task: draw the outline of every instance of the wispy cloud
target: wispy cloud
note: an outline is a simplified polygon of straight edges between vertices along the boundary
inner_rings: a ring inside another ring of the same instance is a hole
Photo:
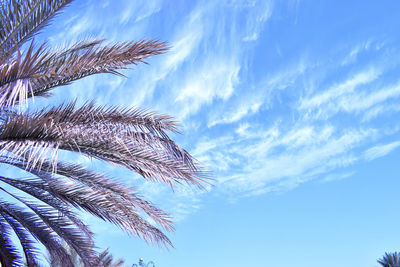
[[[390,110],[394,111],[399,97],[398,82],[381,84],[380,79],[390,73],[391,66],[384,65],[381,60],[376,64],[360,68],[351,75],[340,76],[339,82],[335,81],[322,82],[322,89],[314,86],[300,87],[315,81],[326,79],[326,73],[321,77],[317,71],[321,66],[326,66],[333,73],[342,67],[340,60],[332,64],[327,62],[314,63],[309,59],[277,71],[263,80],[265,91],[251,91],[255,98],[242,93],[241,97],[229,99],[225,106],[214,110],[208,120],[208,126],[219,126],[210,130],[219,137],[215,139],[207,138],[209,147],[200,142],[196,150],[219,175],[217,188],[232,198],[288,190],[314,178],[324,182],[347,178],[354,174],[352,170],[344,172],[339,171],[353,165],[357,162],[374,159],[392,151],[398,147],[397,143],[383,146],[373,147],[376,141],[384,137],[398,133],[398,127],[388,125],[383,128],[369,123],[365,117],[374,118],[387,114]],[[292,88],[296,88],[297,92],[293,94]],[[251,111],[252,103],[256,107]],[[203,151],[199,147],[208,147]]]
[[[355,171],[353,171],[351,172],[340,173],[328,174],[328,175],[320,181],[323,183],[328,182],[337,181],[349,178],[355,174]]]
[[[372,67],[355,74],[350,77],[344,81],[338,84],[336,84],[321,93],[318,93],[310,97],[305,98],[301,100],[300,105],[298,109],[310,111],[317,110],[321,113],[325,113],[332,112],[333,109],[338,109],[337,102],[346,102],[347,97],[352,94],[355,90],[361,86],[372,82],[378,78],[381,72]]]
[[[400,141],[396,141],[391,143],[383,145],[379,145],[372,147],[368,149],[364,152],[364,156],[366,160],[370,161],[380,157],[382,157],[388,154],[399,147],[400,145]]]
[[[255,0],[252,7],[252,11],[255,11],[255,14],[252,14],[253,18],[254,19],[251,19],[247,20],[246,27],[246,32],[244,38],[243,36],[243,41],[256,41],[259,37],[259,35],[264,26],[265,22],[269,19],[272,13],[273,7],[273,1],[262,1],[261,3],[257,3]]]
[[[153,0],[151,1],[138,1],[134,4],[130,1],[123,3],[127,6],[126,7],[124,11],[120,17],[120,24],[124,25],[134,19],[134,22],[137,23],[160,11],[161,9],[162,2],[157,0]]]
[[[240,166],[231,166],[231,169],[241,169],[233,175],[228,175],[221,179],[222,187],[227,188],[236,193],[242,192],[251,193],[267,190],[285,190],[284,185],[291,185],[300,183],[316,177],[317,175],[325,173],[332,169],[341,168],[353,163],[359,158],[354,149],[362,145],[376,134],[375,129],[369,129],[357,131],[353,130],[341,134],[337,132],[333,135],[333,129],[324,128],[317,131],[311,128],[301,128],[296,131],[292,131],[285,134],[276,134],[268,138],[263,138],[258,140],[242,140],[240,144],[234,144],[233,146],[240,146],[239,152],[226,147],[219,147],[218,151],[223,151],[231,157],[237,157]],[[305,136],[297,140],[296,136]],[[322,136],[318,139],[314,139],[314,136]],[[291,184],[289,180],[294,180]]]
[[[234,63],[210,60],[207,65],[205,64],[201,70],[196,69],[196,72],[189,76],[189,77],[175,100],[180,106],[180,111],[178,115],[179,119],[184,119],[189,115],[198,112],[201,107],[206,104],[211,104],[216,99],[227,100],[232,94],[234,90],[234,87],[238,80],[238,74],[240,67]]]

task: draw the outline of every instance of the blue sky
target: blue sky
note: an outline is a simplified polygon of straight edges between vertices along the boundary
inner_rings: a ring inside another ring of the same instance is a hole
[[[150,246],[141,240],[130,238],[116,228],[87,216],[100,247],[109,247],[116,256],[124,257],[129,264],[136,263],[139,257],[154,261],[161,266],[377,266],[376,261],[384,252],[398,250],[399,222],[398,202],[400,141],[400,77],[400,45],[398,12],[400,4],[394,1],[319,1],[231,0],[211,1],[114,0],[76,0],[35,39],[55,45],[86,37],[106,38],[111,41],[128,41],[146,38],[167,41],[172,47],[167,54],[151,58],[148,65],[140,65],[124,72],[130,79],[106,75],[93,76],[55,90],[53,99],[39,100],[39,104],[56,104],[76,98],[80,104],[92,98],[100,104],[146,107],[174,116],[181,122],[183,134],[174,137],[212,171],[215,178],[214,184],[207,192],[180,187],[173,193],[167,186],[149,183],[128,171],[78,157],[78,160],[95,168],[99,168],[140,188],[142,194],[173,214],[176,222],[176,232],[170,236],[176,248],[169,251]]]

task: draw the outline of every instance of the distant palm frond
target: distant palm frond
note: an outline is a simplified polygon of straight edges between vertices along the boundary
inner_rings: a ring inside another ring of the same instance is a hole
[[[384,267],[400,267],[400,253],[396,252],[392,253],[385,253],[385,254],[381,260],[380,258],[377,262]]]
[[[117,259],[115,262],[113,255],[110,253],[108,248],[101,252],[99,258],[101,263],[106,267],[119,267],[123,266],[125,261],[122,259]]]
[[[113,256],[110,252],[108,248],[99,253],[98,261],[98,265],[104,267],[123,267],[125,262],[124,259],[119,258],[121,259],[114,260]],[[71,249],[64,243],[63,242],[63,247],[65,248],[68,253],[72,263],[74,267],[85,267],[84,263],[75,250]],[[50,255],[49,254],[46,258],[47,262],[49,263],[50,267],[65,267],[56,259],[55,259]]]

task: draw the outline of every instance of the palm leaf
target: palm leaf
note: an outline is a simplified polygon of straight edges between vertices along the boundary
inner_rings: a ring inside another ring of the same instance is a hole
[[[65,212],[66,208],[59,204],[63,203],[77,208],[81,208],[104,220],[109,221],[117,225],[130,234],[136,235],[148,241],[156,243],[160,245],[171,245],[169,239],[159,230],[140,217],[136,209],[137,205],[113,198],[85,186],[67,181],[60,183],[60,180],[46,178],[46,175],[41,175],[41,179],[26,179],[22,180],[18,179],[12,179],[1,177],[1,181],[5,182],[25,192],[34,196],[38,199],[53,207],[57,208],[56,210],[59,214],[66,215],[68,219],[76,225],[76,217],[71,217],[71,211]],[[170,222],[163,220],[164,225],[170,226]],[[87,239],[92,237],[86,233],[83,233]],[[123,206],[123,204],[130,204],[130,206]]]
[[[381,260],[380,258],[377,262],[384,267],[400,267],[400,253],[396,252],[392,253],[385,253],[385,254]]]
[[[23,261],[19,254],[18,250],[11,241],[11,236],[12,230],[7,221],[3,219],[0,215],[0,258],[1,266],[5,267],[9,267],[21,265]]]
[[[131,42],[101,46],[102,40],[85,40],[77,42],[71,46],[53,51],[46,50],[43,45],[34,51],[33,41],[25,54],[21,54],[19,50],[16,56],[10,58],[0,66],[0,108],[4,107],[13,106],[17,104],[24,104],[26,99],[35,95],[44,96],[48,96],[51,89],[59,86],[66,85],[74,81],[94,74],[103,73],[109,73],[121,75],[117,70],[126,69],[128,65],[144,63],[144,59],[150,56],[160,54],[165,52],[167,48],[165,44],[155,41],[145,41]]]
[[[0,201],[0,214],[3,216],[7,216],[17,221],[25,228],[38,240],[44,245],[52,257],[56,259],[65,266],[73,266],[69,257],[67,253],[64,248],[60,244],[60,237],[54,233],[54,231],[46,224],[34,213],[25,211],[20,207],[14,204],[9,203],[4,201]],[[0,262],[3,264],[3,261]]]
[[[207,175],[191,156],[168,138],[162,138],[155,136],[150,132],[140,132],[135,130],[145,127],[139,123],[146,125],[152,119],[133,120],[121,113],[115,113],[120,116],[120,122],[106,120],[102,121],[94,116],[88,116],[81,110],[73,111],[68,105],[66,109],[53,109],[48,112],[42,111],[32,115],[28,114],[16,115],[7,118],[5,123],[0,128],[0,152],[7,153],[17,156],[26,155],[28,160],[28,168],[32,168],[37,164],[41,164],[51,150],[56,161],[57,149],[62,149],[80,152],[90,156],[126,167],[138,173],[147,179],[164,182],[170,185],[185,182],[201,186],[201,182]],[[122,124],[127,130],[123,131],[118,127]],[[158,128],[157,116],[154,125]],[[167,135],[162,130],[162,135]],[[112,112],[105,115],[112,115]]]
[[[1,25],[0,30],[0,58],[4,58],[9,56],[21,46],[24,42],[30,38],[42,28],[43,28],[50,19],[62,8],[73,0],[11,0],[8,5],[1,5],[0,16]]]
[[[95,74],[102,73],[109,73],[124,76],[116,70],[126,69],[128,65],[141,63],[145,63],[144,59],[151,56],[163,53],[167,50],[167,44],[153,40],[147,41],[142,39],[142,41],[111,44],[104,46],[100,46],[101,41],[97,44],[94,43],[87,47],[76,49],[77,45],[74,45],[70,48],[46,53],[48,60],[43,61],[41,67],[41,77],[33,80],[33,95],[43,95],[55,87],[69,84],[73,81]]]
[[[110,253],[108,247],[107,249],[100,253],[99,258],[103,266],[108,267],[120,267],[124,265],[124,261],[123,259],[119,259],[115,261],[112,254]]]
[[[38,259],[40,254],[38,249],[35,246],[36,242],[32,239],[31,233],[25,228],[17,221],[9,216],[5,215],[7,214],[2,214],[2,215],[4,219],[12,228],[20,242],[25,256],[25,259],[27,266],[39,266]]]
[[[16,56],[9,59],[10,60],[0,66],[0,108],[8,107],[12,107],[18,102],[20,104],[24,104],[29,95],[32,95],[32,79],[40,76],[40,63],[45,60],[46,54],[42,54],[43,50],[43,46],[33,52],[33,42],[23,57],[18,50],[18,52]]]
[[[96,253],[93,249],[93,242],[92,238],[84,234],[70,221],[66,218],[59,215],[55,210],[50,207],[28,201],[0,187],[0,189],[8,194],[17,200],[22,203],[36,214],[40,219],[44,223],[61,238],[71,247],[75,250],[85,263],[86,265],[91,266],[95,266],[98,262],[98,257]]]
[[[4,177],[0,177],[1,181],[10,185],[17,189],[18,189],[24,192],[54,208],[57,212],[63,216],[65,216],[78,227],[83,233],[89,237],[93,236],[91,232],[88,228],[71,210],[67,203],[58,197],[43,189],[39,187],[35,187],[30,180],[13,179]]]

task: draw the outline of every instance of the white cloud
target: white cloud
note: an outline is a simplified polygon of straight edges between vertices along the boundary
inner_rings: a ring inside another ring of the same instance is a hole
[[[203,139],[198,142],[197,142],[196,146],[192,152],[192,154],[196,156],[196,157],[201,156],[209,152],[214,149],[217,149],[222,146],[228,145],[234,142],[234,138],[230,136],[222,136],[224,137],[210,139],[206,138],[207,139]]]
[[[243,36],[243,41],[249,42],[258,40],[260,32],[261,32],[263,28],[266,21],[271,17],[273,8],[273,3],[274,2],[265,0],[266,1],[260,1],[256,3],[254,1],[254,5],[255,6],[251,7],[255,14],[252,14],[253,19],[250,19],[246,21],[246,32],[244,38]]]
[[[210,127],[220,124],[234,123],[249,115],[254,114],[258,112],[263,103],[262,99],[258,98],[254,99],[250,99],[245,97],[239,99],[240,103],[238,105],[234,104],[228,105],[233,108],[227,108],[227,111],[223,112],[216,112],[212,114],[207,126]],[[216,116],[219,118],[212,118]]]
[[[260,149],[260,143],[265,141],[247,144],[247,149],[241,150],[245,158],[241,157],[242,165],[241,171],[233,175],[229,175],[219,180],[222,184],[221,186],[234,194],[259,194],[260,192],[282,190],[287,190],[287,188],[309,180],[314,179],[317,175],[322,174],[334,169],[345,167],[352,164],[359,159],[357,156],[353,156],[349,153],[376,134],[374,129],[368,130],[350,131],[338,136],[332,137],[321,143],[309,144],[297,149],[288,149],[285,147],[280,147],[280,138],[276,139],[276,144],[272,141],[268,147],[264,147]]]
[[[362,42],[352,47],[350,51],[344,58],[341,63],[342,65],[346,65],[354,63],[357,59],[359,55],[363,52],[367,51],[371,46],[373,42],[371,41],[373,40],[368,40],[363,42]]]
[[[192,54],[194,50],[199,44],[203,36],[202,29],[200,23],[196,27],[192,28],[186,32],[178,39],[172,42],[172,48],[168,55],[164,63],[164,70],[175,70]]]
[[[76,23],[75,22],[68,32],[70,36],[77,36],[87,32],[87,30],[91,28],[91,22],[93,21],[88,18],[90,17],[82,17],[84,18],[80,18]]]
[[[332,135],[335,129],[329,125],[325,126],[321,129],[316,130],[315,127],[311,126],[302,127],[293,129],[286,134],[286,135],[281,138],[280,142],[284,145],[291,149],[296,149],[301,146],[310,145],[316,145],[322,142],[326,142]]]
[[[343,96],[354,92],[357,87],[370,83],[378,78],[381,72],[371,67],[369,69],[359,72],[343,82],[340,83],[333,86],[327,90],[317,94],[309,98],[306,98],[301,100],[299,109],[306,110],[310,110],[322,107],[322,105],[325,110],[326,104],[331,103],[336,100]]]
[[[135,23],[137,23],[141,21],[158,12],[161,10],[161,1],[156,0],[152,0],[150,1],[136,1],[134,2],[130,1],[126,1],[124,4],[125,7],[123,12],[121,16],[119,17],[120,19],[119,23],[122,24],[127,24],[133,18],[135,18]]]
[[[180,104],[180,110],[178,117],[182,120],[187,116],[197,112],[203,105],[212,103],[216,99],[227,100],[232,95],[235,86],[238,81],[239,66],[233,62],[232,63],[228,62],[211,60],[204,65],[202,69],[198,69],[189,76],[180,92],[175,99],[175,103]]]
[[[370,161],[375,159],[381,157],[385,156],[400,146],[400,141],[396,141],[391,143],[383,145],[378,145],[371,148],[370,148],[364,152],[364,156],[366,160]]]
[[[400,111],[400,107],[397,104],[393,103],[389,103],[385,102],[387,103],[382,103],[378,105],[376,105],[369,109],[364,113],[362,118],[362,122],[367,122],[372,120],[376,118],[381,118],[378,116],[382,116],[394,114],[398,113]]]
[[[368,93],[361,93],[349,96],[340,100],[339,103],[339,108],[348,112],[353,111],[365,110],[379,103],[385,102],[386,100],[394,98],[398,98],[400,95],[400,83],[396,84],[396,85],[381,89]]]
[[[320,181],[323,183],[328,182],[337,181],[349,178],[355,174],[355,171],[351,171],[353,172],[349,172],[334,174],[328,174],[325,178]]]

